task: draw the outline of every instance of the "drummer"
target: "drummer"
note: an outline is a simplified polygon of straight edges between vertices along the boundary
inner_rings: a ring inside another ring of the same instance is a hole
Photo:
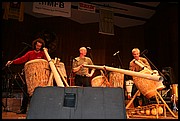
[[[32,50],[29,51],[24,55],[16,59],[8,61],[6,64],[7,67],[8,65],[8,67],[12,64],[22,64],[31,60],[38,59],[44,59],[48,60],[47,59],[43,50],[43,47],[45,47],[45,43],[43,39],[39,38],[35,39],[32,43]],[[26,114],[27,110],[27,105],[28,107],[29,99],[32,98],[28,96],[30,95],[27,93],[27,85],[26,83],[23,87],[23,89],[25,93],[23,93],[23,97],[22,104],[20,109],[21,110],[16,113],[18,114]]]
[[[88,68],[83,67],[84,64],[89,65],[93,65],[93,63],[91,59],[92,58],[86,57],[87,51],[88,50],[84,47],[80,47],[79,50],[79,54],[80,52],[79,56],[73,59],[72,70],[75,74],[75,78],[74,83],[75,81],[75,86],[80,86],[87,87],[91,86],[90,77],[92,77],[93,73],[94,75],[95,69],[88,70],[90,69]]]
[[[132,56],[135,58],[131,61],[130,61],[129,65],[129,69],[132,71],[134,71],[138,72],[142,70],[144,69],[142,68],[134,62],[136,60],[142,64],[147,68],[151,70],[150,64],[148,62],[146,58],[140,57],[140,50],[137,48],[133,48],[132,51]],[[133,103],[134,105],[134,107],[136,107],[140,106],[139,101],[140,100],[142,100],[142,104],[143,106],[148,104],[148,99],[142,94],[140,94],[140,96],[135,98]],[[133,96],[137,91],[138,90],[135,84],[133,84],[132,91],[131,95]]]

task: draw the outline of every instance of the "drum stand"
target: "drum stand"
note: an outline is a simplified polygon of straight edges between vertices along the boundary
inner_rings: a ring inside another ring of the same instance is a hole
[[[163,97],[172,89],[169,89],[163,93],[162,96]]]
[[[173,116],[176,118],[177,117],[169,107],[166,103],[162,97],[159,93],[160,92],[156,91],[156,95],[155,95],[157,103],[159,104],[159,101],[157,97],[158,95],[159,97],[169,111],[172,115]],[[138,94],[139,93],[141,92],[138,90],[137,91],[129,102],[126,106],[126,109],[128,109],[130,105],[131,105],[133,101],[136,97]],[[127,113],[127,118],[129,118],[128,114]]]
[[[173,101],[173,112],[177,112],[178,110],[177,106],[176,105],[176,98],[175,94],[172,94],[171,96],[171,100],[174,100]],[[172,87],[170,87],[170,89],[169,89],[162,94],[162,96],[163,98],[165,94],[166,95],[170,90],[172,90]],[[173,98],[174,99],[172,99],[172,98]]]
[[[8,103],[8,98],[10,98],[14,96],[12,95],[13,89],[13,83],[11,78],[12,76],[12,72],[11,74],[7,76],[6,89],[6,95],[5,106],[3,103],[4,111],[7,112],[12,112],[9,110]],[[8,69],[9,69],[9,68],[8,67]]]
[[[12,95],[13,91],[13,84],[14,86],[13,82],[10,81],[15,80],[17,84],[22,91],[27,97],[28,95],[22,88],[17,80],[16,81],[17,75],[14,75],[9,67],[8,69],[10,73],[10,77],[8,77],[7,82],[9,84],[6,84],[7,88],[6,89],[6,105],[3,104],[4,110],[6,112],[11,112],[9,109],[8,104],[8,100],[7,102],[8,98],[12,98],[15,96]],[[21,76],[19,72],[18,75],[25,86],[25,82]],[[11,83],[11,88],[10,86]]]
[[[103,71],[104,70],[100,70],[102,76],[106,78],[105,79],[101,85],[105,84],[107,87],[111,87],[111,86]],[[106,74],[106,69],[105,72]]]

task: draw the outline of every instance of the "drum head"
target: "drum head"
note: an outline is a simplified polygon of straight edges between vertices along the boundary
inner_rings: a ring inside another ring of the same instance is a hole
[[[31,63],[42,62],[49,62],[47,60],[43,59],[33,59],[35,60],[31,60],[25,63],[25,66]]]
[[[98,76],[94,77],[91,81],[92,88],[93,87],[106,87],[110,84],[107,84],[108,82],[107,78],[104,76]]]

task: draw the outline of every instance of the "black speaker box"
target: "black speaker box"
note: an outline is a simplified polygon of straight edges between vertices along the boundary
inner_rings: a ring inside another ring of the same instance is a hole
[[[119,87],[58,87],[54,86],[56,87],[37,87],[35,90],[30,102],[29,108],[27,114],[27,119],[126,119],[125,99],[124,98],[124,89]]]

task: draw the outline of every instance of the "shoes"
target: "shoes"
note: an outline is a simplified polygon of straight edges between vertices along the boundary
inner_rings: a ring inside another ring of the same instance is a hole
[[[26,110],[24,109],[19,110],[21,111],[16,112],[16,114],[26,114]]]

